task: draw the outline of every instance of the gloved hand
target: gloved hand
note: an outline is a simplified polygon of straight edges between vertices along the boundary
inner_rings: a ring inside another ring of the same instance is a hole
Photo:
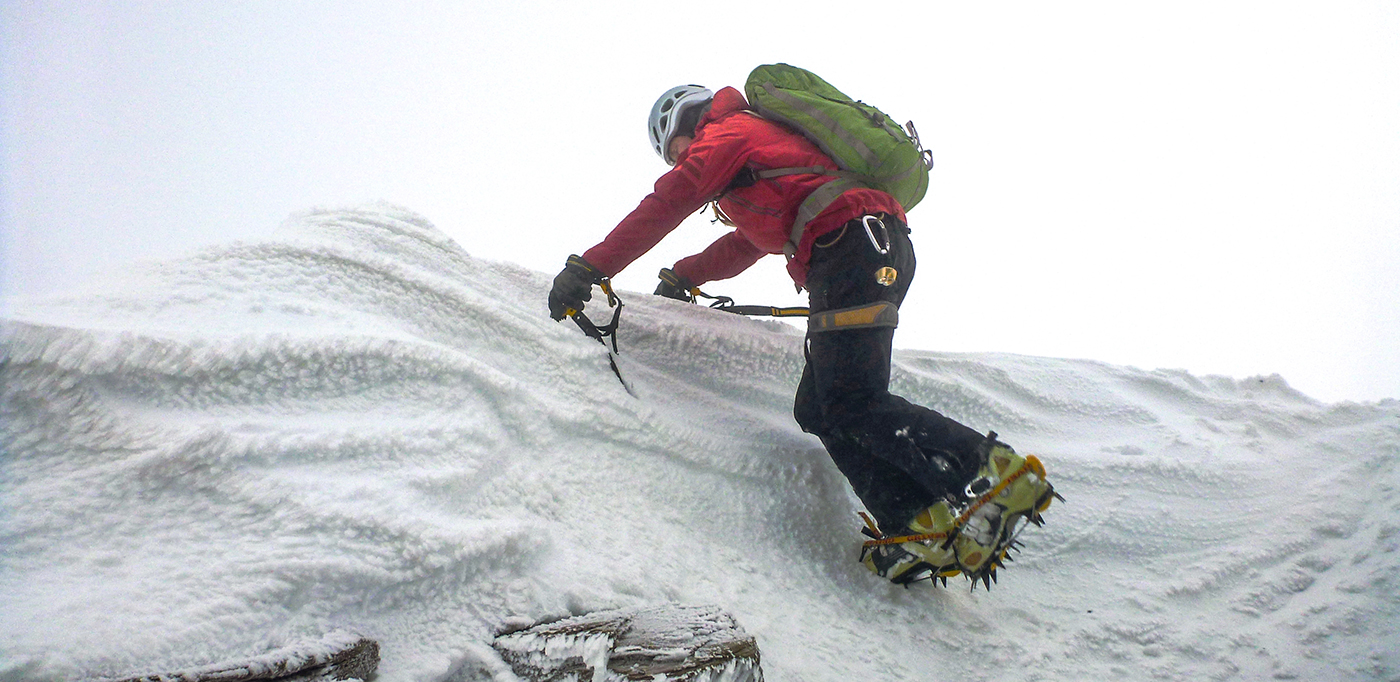
[[[687,280],[668,268],[662,268],[658,275],[661,281],[653,294],[691,303],[695,303],[695,298],[691,291],[693,287]]]
[[[584,308],[584,302],[591,299],[592,286],[601,282],[606,277],[603,273],[592,266],[580,256],[572,255],[567,259],[565,268],[555,277],[548,301],[551,318],[559,322],[572,310],[581,312]]]

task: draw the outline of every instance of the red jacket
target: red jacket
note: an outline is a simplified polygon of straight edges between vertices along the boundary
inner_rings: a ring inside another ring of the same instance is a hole
[[[603,241],[582,254],[584,259],[608,276],[616,275],[709,201],[720,195],[746,165],[754,170],[822,165],[833,169],[837,165],[808,140],[780,124],[744,112],[748,104],[740,92],[728,86],[715,94],[711,110],[699,121],[693,143],[678,157],[676,165],[656,182],[654,189]],[[836,177],[804,173],[761,180],[751,186],[732,189],[721,198],[720,207],[736,225],[736,230],[719,238],[699,254],[677,261],[672,270],[695,285],[738,275],[764,255],[780,253],[788,240],[799,205],[814,189]],[[904,219],[903,209],[891,195],[877,190],[858,188],[845,192],[808,224],[788,271],[796,283],[804,285],[811,246],[815,238],[867,213],[886,213]]]

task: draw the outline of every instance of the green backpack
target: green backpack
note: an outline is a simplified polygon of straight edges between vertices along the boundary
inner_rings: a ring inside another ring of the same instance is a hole
[[[782,63],[760,66],[752,71],[745,84],[745,94],[752,108],[763,117],[788,125],[812,141],[840,167],[836,169],[814,167],[774,169],[755,173],[758,179],[805,173],[836,175],[840,179],[822,185],[805,200],[799,209],[785,253],[792,259],[805,226],[846,190],[862,186],[882,190],[893,196],[908,212],[926,195],[932,153],[923,149],[912,121],[907,124],[907,132],[877,108],[852,99],[812,72]]]

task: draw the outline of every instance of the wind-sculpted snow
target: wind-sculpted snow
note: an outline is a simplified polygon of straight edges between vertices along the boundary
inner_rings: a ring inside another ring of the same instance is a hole
[[[548,275],[473,258],[420,217],[392,206],[300,215],[273,241],[215,248],[62,298],[14,302],[0,345],[0,680],[56,680],[174,670],[253,655],[332,631],[354,631],[380,641],[384,682],[503,675],[487,644],[503,624],[668,602],[721,604],[757,639],[769,680],[1055,679],[1391,679],[1400,673],[1392,639],[1400,614],[1399,403],[1323,405],[1296,393],[1279,377],[1232,379],[1077,361],[990,354],[900,353],[894,389],[1042,457],[1066,503],[1053,506],[992,592],[892,587],[858,566],[858,506],[817,442],[792,423],[790,400],[802,367],[802,336],[796,329],[624,291],[621,367],[639,396],[631,397],[611,373],[603,348],[545,312]],[[606,318],[600,295],[588,313]]]

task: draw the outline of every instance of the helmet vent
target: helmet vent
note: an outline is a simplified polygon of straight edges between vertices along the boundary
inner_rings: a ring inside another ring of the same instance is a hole
[[[694,124],[692,115],[703,110],[694,107],[704,104],[713,98],[713,93],[702,86],[692,85],[675,87],[668,91],[653,105],[648,122],[649,134],[654,151],[669,164],[675,163],[669,158],[666,147],[678,131],[678,126]]]

